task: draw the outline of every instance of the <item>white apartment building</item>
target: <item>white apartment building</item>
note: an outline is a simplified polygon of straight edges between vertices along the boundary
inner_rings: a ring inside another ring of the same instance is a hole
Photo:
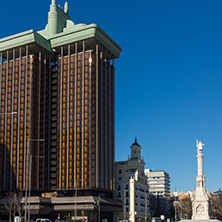
[[[169,175],[167,171],[153,171],[149,169],[145,169],[145,174],[148,178],[147,183],[148,181],[149,189],[150,194],[152,194],[156,196],[169,197],[170,195],[170,179]]]
[[[122,201],[122,212],[114,212],[114,221],[125,220],[129,220],[133,222],[147,222],[150,215],[149,204],[149,193],[146,174],[145,176],[144,172],[144,168],[145,164],[144,159],[141,158],[141,146],[137,142],[137,138],[131,146],[131,154],[130,158],[126,161],[120,161],[115,163],[115,192],[114,197]]]

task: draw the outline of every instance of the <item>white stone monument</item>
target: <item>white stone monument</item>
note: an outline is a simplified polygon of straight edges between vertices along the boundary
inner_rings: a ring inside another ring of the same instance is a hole
[[[197,150],[197,170],[196,183],[196,187],[195,192],[194,190],[191,197],[192,205],[192,219],[190,220],[182,220],[182,222],[220,222],[217,220],[210,219],[209,212],[209,197],[207,192],[205,188],[205,177],[203,173],[203,159],[204,155],[202,153],[204,144],[197,140],[196,142]]]
[[[196,142],[197,150],[197,169],[198,167],[197,173],[198,173],[196,177],[196,190],[193,192],[191,200],[192,200],[192,220],[208,220],[210,219],[209,212],[209,198],[207,192],[205,188],[205,177],[203,173],[203,159],[204,155],[202,153],[204,144],[197,140]]]

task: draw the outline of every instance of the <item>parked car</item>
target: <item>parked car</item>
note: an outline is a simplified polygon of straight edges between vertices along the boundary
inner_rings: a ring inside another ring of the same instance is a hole
[[[38,218],[36,221],[37,222],[53,222],[51,220],[47,219]]]
[[[118,222],[133,222],[130,220],[121,220]]]
[[[14,222],[25,222],[25,218],[23,217],[20,218],[19,216],[15,216],[14,218]],[[0,221],[1,222],[1,219]]]

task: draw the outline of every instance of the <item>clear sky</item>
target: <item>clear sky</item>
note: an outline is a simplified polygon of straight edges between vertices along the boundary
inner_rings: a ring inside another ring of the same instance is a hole
[[[171,178],[171,190],[187,191],[195,189],[196,171],[196,139],[200,140],[205,144],[204,151],[204,172],[206,176],[206,186],[212,193],[222,187],[222,12],[222,0],[154,0],[120,1],[114,0],[110,1],[98,0],[94,1],[88,0],[81,1],[69,0],[71,19],[76,23],[97,24],[115,40],[123,49],[121,56],[115,63],[116,69],[116,160],[126,160],[130,152],[130,147],[136,135],[142,148],[142,154],[146,163],[146,167],[155,170],[167,170]],[[31,29],[38,30],[44,29],[47,22],[47,15],[49,8],[50,0],[25,0],[19,1],[13,0],[1,1],[0,10],[1,25],[0,30],[0,38]],[[58,4],[64,6],[65,0],[57,0]]]

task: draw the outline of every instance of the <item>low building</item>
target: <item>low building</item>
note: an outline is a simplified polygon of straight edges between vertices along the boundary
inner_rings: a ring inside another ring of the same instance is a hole
[[[126,161],[120,161],[115,163],[115,191],[114,198],[122,201],[122,212],[114,212],[114,221],[125,220],[130,220],[133,222],[138,222],[136,221],[144,222],[148,221],[150,215],[149,204],[149,193],[146,174],[145,176],[144,172],[144,168],[145,164],[144,159],[141,158],[141,147],[138,143],[136,138],[135,141],[131,146],[131,154],[130,158]]]
[[[145,174],[148,178],[149,192],[154,195],[156,196],[160,196],[169,198],[170,194],[170,177],[167,171],[160,170],[158,171],[154,171],[150,169],[145,169]]]

